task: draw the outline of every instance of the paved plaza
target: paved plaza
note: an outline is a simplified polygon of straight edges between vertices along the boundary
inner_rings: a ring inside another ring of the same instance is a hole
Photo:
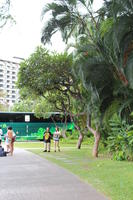
[[[13,157],[9,156],[0,158],[0,200],[107,200],[108,198],[99,193],[89,185],[79,180],[80,179],[66,170],[38,156],[27,151],[20,149],[16,149]]]

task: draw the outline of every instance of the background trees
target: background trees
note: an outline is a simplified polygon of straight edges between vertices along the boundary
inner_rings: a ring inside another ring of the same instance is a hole
[[[93,155],[98,157],[98,146],[101,135],[107,138],[110,130],[110,125],[109,120],[112,120],[114,114],[119,115],[120,119],[125,121],[130,124],[132,120],[130,114],[133,109],[133,75],[132,71],[133,69],[132,62],[133,46],[132,44],[133,36],[132,15],[133,11],[131,1],[127,1],[123,4],[122,0],[116,1],[112,0],[104,1],[103,5],[95,14],[92,9],[93,1],[75,0],[76,1],[68,0],[57,0],[52,3],[46,5],[43,10],[42,15],[44,17],[46,13],[50,13],[51,17],[44,26],[42,32],[42,43],[50,42],[52,36],[55,32],[60,31],[65,42],[70,45],[69,41],[73,38],[73,51],[71,55],[65,54],[51,54],[40,46],[34,54],[22,64],[20,69],[18,85],[20,89],[24,86],[35,94],[44,98],[54,109],[65,113],[69,113],[77,128],[80,132],[79,149],[83,136],[83,126],[81,124],[85,123],[89,130],[93,133],[95,140]]]

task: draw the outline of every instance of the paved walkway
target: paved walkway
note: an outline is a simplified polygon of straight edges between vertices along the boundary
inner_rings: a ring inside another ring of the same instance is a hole
[[[81,181],[74,175],[70,173],[66,170],[38,156],[24,150],[17,149],[13,157],[9,156],[0,158],[0,200],[107,200],[107,198],[100,194],[94,189],[87,184]]]

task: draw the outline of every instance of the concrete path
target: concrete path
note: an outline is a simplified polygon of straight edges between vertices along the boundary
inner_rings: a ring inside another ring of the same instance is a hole
[[[79,180],[79,178],[74,175],[70,173],[66,170],[38,156],[24,150],[17,149],[13,157],[9,156],[0,158],[0,200],[107,200],[108,198],[99,193],[94,189],[87,184]]]

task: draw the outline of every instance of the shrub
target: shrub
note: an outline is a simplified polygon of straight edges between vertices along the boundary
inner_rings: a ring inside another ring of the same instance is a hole
[[[133,160],[133,125],[130,125],[125,122],[127,121],[122,120],[118,117],[114,117],[116,118],[112,120],[110,120],[110,124],[111,130],[108,137],[107,142],[109,152],[111,152],[113,156],[113,159],[121,161],[122,160]]]

